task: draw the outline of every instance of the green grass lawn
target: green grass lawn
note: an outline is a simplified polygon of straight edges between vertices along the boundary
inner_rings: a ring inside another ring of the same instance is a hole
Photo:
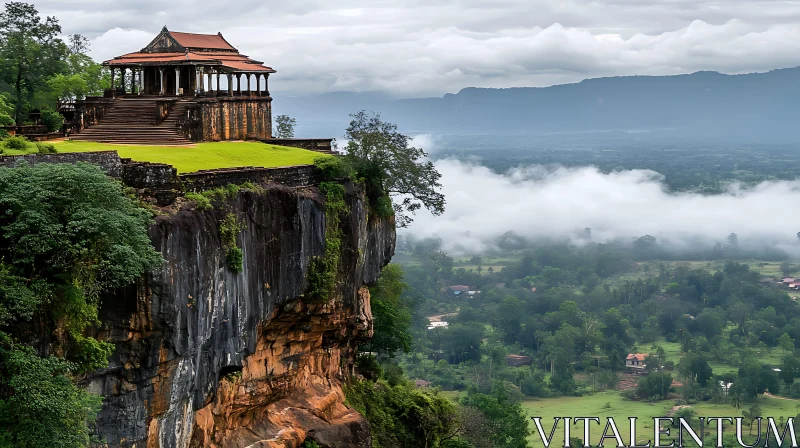
[[[601,417],[601,424],[605,425],[604,419],[608,417],[614,417],[623,440],[627,443],[630,437],[630,430],[627,417],[638,417],[637,426],[637,438],[641,441],[652,438],[653,430],[653,417],[664,417],[674,402],[667,400],[655,403],[625,400],[618,391],[608,391],[581,397],[564,397],[522,401],[522,405],[527,417],[541,417],[542,426],[548,434],[552,427],[555,417],[585,417],[594,416]],[[537,447],[544,446],[533,421],[531,419],[529,423],[532,433],[528,438],[530,446]],[[555,434],[552,446],[564,446],[563,422],[560,422]],[[599,441],[603,428],[593,424],[591,434],[594,447]],[[582,437],[582,423],[571,427],[573,437]]]
[[[59,152],[81,152],[111,150],[117,151],[121,157],[143,162],[162,163],[173,165],[181,174],[203,170],[249,166],[262,167],[273,167],[312,164],[315,159],[330,156],[308,150],[267,144],[259,142],[219,142],[199,143],[190,147],[133,146],[113,145],[94,142],[74,141],[63,141],[53,143]],[[36,148],[32,143],[27,151],[17,151],[5,150],[3,154],[14,155],[35,152]]]
[[[613,417],[623,439],[628,444],[630,436],[629,417],[637,417],[637,438],[641,443],[653,438],[653,417],[667,417],[669,411],[675,404],[674,400],[666,400],[654,403],[624,400],[618,391],[608,391],[582,397],[564,397],[522,401],[522,405],[527,417],[535,416],[541,417],[542,426],[548,434],[553,425],[554,417],[581,417],[596,416],[601,418],[601,425],[605,425],[605,418]],[[772,398],[761,396],[754,402],[760,406],[764,417],[788,417],[797,415],[800,400]],[[718,403],[702,402],[691,406],[699,416],[714,416],[735,417],[754,403],[743,403],[741,409],[733,409],[729,403]],[[531,447],[544,447],[534,423],[530,420],[531,435],[528,439]],[[563,422],[560,422],[554,437],[553,446],[563,446]],[[603,428],[592,424],[592,442],[596,444],[602,434]],[[582,437],[582,423],[571,427],[572,437]],[[606,446],[614,445],[608,440]],[[666,443],[670,440],[667,436]]]

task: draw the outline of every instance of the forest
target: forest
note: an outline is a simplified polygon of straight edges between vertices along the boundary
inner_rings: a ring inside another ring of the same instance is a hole
[[[694,259],[679,260],[649,235],[627,241],[532,242],[506,235],[491,253],[451,256],[441,250],[441,240],[402,238],[391,270],[403,281],[402,301],[411,322],[406,345],[395,346],[393,353],[378,354],[386,370],[400,368],[420,390],[437,390],[468,411],[475,394],[495,394],[500,389],[521,415],[545,417],[584,414],[625,417],[734,415],[744,417],[751,425],[757,416],[784,418],[798,415],[800,392],[800,358],[797,351],[800,334],[800,309],[796,302],[799,293],[782,280],[800,271],[800,265],[783,257],[755,260],[738,251],[735,233],[713,251],[696,253]],[[542,441],[531,431],[524,440],[503,437],[499,428],[488,445],[482,445],[473,434],[462,433],[459,437],[474,446],[516,447],[537,446]]]

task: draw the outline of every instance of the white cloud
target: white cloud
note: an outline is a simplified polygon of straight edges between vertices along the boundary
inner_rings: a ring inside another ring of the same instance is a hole
[[[66,33],[83,32],[95,40],[94,54],[99,60],[141,48],[166,24],[174,30],[213,33],[220,31],[245,53],[278,69],[273,86],[283,91],[385,90],[404,96],[437,95],[470,86],[502,87],[515,86],[537,86],[576,81],[589,77],[629,74],[669,74],[708,70],[738,73],[798,65],[800,50],[800,0],[725,1],[701,0],[394,0],[324,2],[320,0],[266,1],[243,0],[232,6],[224,2],[200,3],[186,0],[122,3],[105,0],[46,0],[36,4],[43,13],[59,16]]]
[[[699,238],[709,242],[724,241],[728,233],[737,233],[741,241],[773,244],[786,248],[797,246],[796,234],[800,229],[795,208],[787,205],[800,203],[800,181],[765,182],[751,189],[732,188],[725,194],[708,196],[692,193],[673,194],[666,191],[661,174],[647,170],[633,170],[603,173],[594,167],[568,168],[523,167],[499,175],[485,167],[448,159],[435,162],[442,175],[443,191],[447,200],[447,208],[443,216],[435,217],[426,212],[418,213],[415,221],[406,232],[417,237],[441,237],[446,250],[458,252],[460,246],[471,250],[482,250],[491,246],[491,240],[509,231],[531,238],[549,237],[554,238],[573,237],[589,226],[595,241],[642,236],[648,234],[676,243],[686,242]]]

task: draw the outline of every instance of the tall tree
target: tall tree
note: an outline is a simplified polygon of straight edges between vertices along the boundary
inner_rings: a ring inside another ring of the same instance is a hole
[[[276,137],[280,139],[287,139],[294,138],[295,132],[296,119],[293,118],[287,115],[278,115],[276,118]]]
[[[61,28],[55,16],[42,19],[34,5],[21,2],[10,2],[5,4],[5,10],[0,13],[0,78],[11,86],[14,106],[14,120],[20,124],[26,109],[32,100],[35,91],[46,86],[47,79],[65,69],[65,57],[68,50],[66,44],[58,38]]]
[[[411,138],[399,132],[396,125],[383,120],[380,114],[361,111],[350,115],[351,120],[345,136],[348,142],[346,147],[347,157],[357,172],[358,176],[366,180],[368,197],[373,201],[389,195],[397,200],[394,206],[398,226],[405,227],[412,221],[411,215],[423,206],[436,216],[444,213],[445,203],[444,195],[439,191],[441,174],[437,171],[432,162],[426,159],[427,155],[423,149],[410,146]]]

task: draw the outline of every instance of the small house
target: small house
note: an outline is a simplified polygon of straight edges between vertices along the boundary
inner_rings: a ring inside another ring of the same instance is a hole
[[[454,295],[459,295],[466,292],[470,291],[470,290],[469,286],[461,285],[453,285],[448,287],[448,290]]]
[[[631,353],[626,358],[626,368],[638,371],[643,371],[646,367],[646,358],[650,355],[646,354],[636,353]]]
[[[797,280],[795,278],[791,277],[786,277],[782,279],[782,283],[786,285],[793,283],[795,283]]]
[[[506,365],[515,367],[531,365],[533,361],[533,358],[529,356],[519,355],[514,354],[510,354],[506,356]]]
[[[431,382],[424,380],[420,379],[416,379],[415,381],[414,379],[415,386],[418,388],[426,388],[430,387]]]

